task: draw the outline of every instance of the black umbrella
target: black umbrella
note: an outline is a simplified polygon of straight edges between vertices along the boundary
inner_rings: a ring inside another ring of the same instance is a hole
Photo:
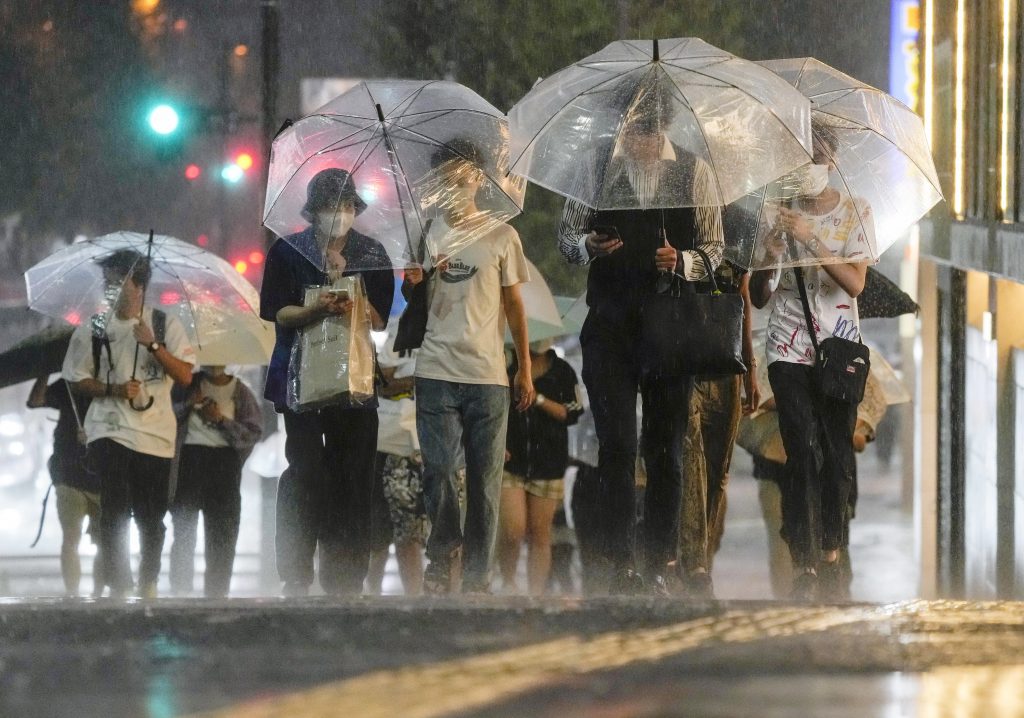
[[[69,326],[52,326],[28,337],[15,345],[0,355],[0,389],[60,371],[67,351],[73,328]]]
[[[876,269],[868,267],[864,289],[857,299],[859,319],[878,318],[893,318],[905,314],[912,313],[916,314],[920,310],[919,305],[893,282]]]

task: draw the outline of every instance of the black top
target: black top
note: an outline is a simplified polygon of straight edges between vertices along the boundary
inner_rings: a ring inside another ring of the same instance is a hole
[[[663,245],[662,228],[671,246],[682,251],[692,249],[700,243],[696,211],[693,207],[644,210],[600,210],[594,215],[593,225],[614,225],[622,239],[622,248],[609,255],[595,258],[590,265],[587,288],[587,304],[601,324],[615,331],[633,333],[639,331],[639,314],[645,297],[655,292],[658,274],[654,264],[655,252]],[[662,181],[681,186],[692,181],[694,159],[691,154],[678,150],[682,159],[673,163]],[[621,185],[615,192],[620,194],[633,192],[624,171],[615,182]]]
[[[328,285],[329,281],[327,274],[315,266],[298,247],[313,249],[316,241],[311,227],[301,232],[275,242],[267,253],[260,296],[260,316],[265,320],[275,322],[276,340],[267,375],[264,395],[280,412],[286,408],[287,371],[297,330],[284,327],[276,323],[276,315],[284,306],[303,306],[305,287]],[[368,299],[385,323],[389,317],[394,293],[394,276],[387,253],[378,241],[350,229],[348,241],[341,253],[346,260],[345,276],[362,275]],[[372,402],[366,408],[375,406]]]
[[[86,447],[79,440],[78,435],[79,427],[72,406],[67,384],[64,379],[59,379],[47,387],[44,400],[44,406],[58,410],[59,414],[53,437],[53,452],[48,464],[52,481],[56,484],[62,484],[85,491],[96,493],[100,493],[100,476],[86,471]],[[79,419],[83,420],[91,402],[90,398],[75,394],[75,401]]]
[[[566,406],[568,413],[566,422],[558,422],[541,408],[534,406],[522,413],[512,409],[509,414],[506,446],[511,456],[505,468],[510,472],[529,479],[561,479],[568,464],[568,426],[576,423],[583,411],[577,392],[577,378],[574,370],[568,363],[558,357],[552,349],[547,354],[551,362],[550,367],[546,373],[535,380],[534,385],[537,393]],[[518,363],[514,362],[509,371],[510,377],[514,377]]]

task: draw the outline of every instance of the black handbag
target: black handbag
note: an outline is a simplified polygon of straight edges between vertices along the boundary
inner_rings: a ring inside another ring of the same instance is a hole
[[[666,376],[702,375],[715,376],[743,374],[747,371],[742,356],[744,302],[741,294],[720,292],[709,258],[703,250],[695,249],[704,261],[712,287],[712,293],[697,293],[691,283],[674,276],[671,282],[664,290],[646,297],[642,310],[639,354],[643,376]]]
[[[823,395],[842,402],[858,404],[863,398],[870,366],[870,349],[860,341],[856,342],[838,337],[830,337],[819,343],[811,316],[802,270],[797,266],[795,274],[808,331],[815,351],[815,370],[816,380]]]
[[[429,294],[428,289],[429,281],[434,271],[434,267],[424,274],[422,281],[415,285],[404,282],[402,288],[402,292],[407,304],[400,317],[393,348],[396,353],[402,353],[421,347],[424,338],[427,324],[429,308]],[[417,260],[421,263],[424,257],[425,240],[433,219],[426,220],[420,240]]]

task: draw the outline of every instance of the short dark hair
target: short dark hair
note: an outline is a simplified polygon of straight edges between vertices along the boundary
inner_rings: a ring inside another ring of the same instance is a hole
[[[462,159],[469,162],[482,170],[486,169],[485,155],[477,144],[471,140],[461,137],[457,137],[435,148],[430,161],[431,169],[436,169],[455,159]]]
[[[814,145],[821,146],[825,149],[830,159],[834,157],[838,148],[839,140],[838,136],[834,127],[821,120],[816,118],[812,118],[811,126],[812,134],[812,140]]]
[[[134,249],[119,249],[97,260],[96,264],[106,271],[112,272],[123,279],[130,277],[134,283],[143,288],[147,287],[151,277],[151,268],[149,260],[143,255]]]
[[[629,133],[652,135],[661,132],[674,118],[677,106],[673,100],[671,90],[662,83],[654,81],[644,83],[634,96],[634,100],[629,109],[624,122],[623,130]]]

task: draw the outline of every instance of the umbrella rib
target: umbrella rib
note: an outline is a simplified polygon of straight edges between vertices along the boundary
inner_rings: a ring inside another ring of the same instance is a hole
[[[199,328],[199,321],[192,304],[189,293],[182,278],[177,272],[171,271],[168,265],[157,264],[156,267],[174,278],[177,282],[185,299],[185,304],[192,317],[198,348],[202,349],[202,340]]]
[[[100,255],[95,255],[87,256],[66,270],[61,272],[60,277],[64,277],[84,264],[95,261]],[[58,281],[54,280],[37,296],[34,303],[38,303],[46,293],[50,291],[54,287],[58,285]],[[102,245],[97,244],[90,240],[88,242],[94,246],[103,249]]]
[[[870,132],[874,134],[889,144],[910,161],[925,178],[930,186],[936,189],[941,197],[942,193],[940,187],[936,187],[929,177],[927,169],[923,167],[909,154],[904,150],[893,140],[886,135],[855,120],[821,110],[814,111],[851,122],[859,126],[863,131]]]
[[[344,138],[332,143],[325,148],[321,149],[307,157],[301,162],[282,185],[282,190],[266,210],[265,210],[263,219],[264,223],[273,211],[279,201],[284,194],[284,188],[288,186],[292,181],[313,158],[327,152],[336,151],[340,149],[346,149],[351,146],[355,146],[355,143],[341,147],[334,146],[350,138],[354,135],[349,135]],[[368,127],[358,131],[360,133],[372,128]],[[372,139],[372,133],[371,138],[367,141],[367,145]],[[360,153],[356,160],[363,155]]]
[[[510,162],[510,173],[526,153],[536,141],[546,128],[550,124],[574,101],[585,94],[593,94],[597,88],[622,78],[625,73],[618,73],[600,82],[589,88],[584,92],[580,92],[575,94],[566,101],[556,112],[552,113],[528,142],[527,142],[519,156],[512,162]]]
[[[399,204],[399,210],[402,220],[403,226],[410,251],[412,251],[411,240],[408,223],[405,213],[398,178],[400,172],[404,184],[409,192],[410,200],[415,199],[412,190],[408,183],[408,179],[396,149],[387,134],[386,130],[381,122],[383,139],[387,155],[392,166],[396,194]],[[424,224],[416,207],[416,202],[412,201],[413,209],[420,227]]]
[[[734,84],[730,84],[729,87],[738,91],[754,100],[758,104],[766,108],[786,129],[797,141],[803,148],[803,144],[792,129],[790,129],[788,124],[780,117],[772,107],[762,102],[750,92]],[[712,76],[697,70],[690,70],[690,72],[714,79]],[[808,99],[794,87],[793,91],[801,95],[804,100]],[[683,92],[682,88],[679,88],[681,93]],[[770,74],[775,75],[775,72]],[[675,86],[679,87],[678,84]],[[673,82],[675,84],[674,79]]]
[[[713,152],[698,114],[693,110],[692,106],[686,98],[685,94],[682,89],[668,73],[665,73],[669,80],[676,88],[684,99],[694,118],[695,123],[700,133],[708,154],[708,159],[712,168],[712,172],[718,191],[719,204],[725,204],[725,194],[722,187],[715,161]],[[695,172],[694,179],[696,179],[696,167]]]
[[[440,147],[448,147],[448,145],[416,131],[404,127],[399,129],[421,138],[426,141],[425,144],[433,144]],[[495,186],[514,206],[519,207],[515,200],[485,171],[484,173],[491,181],[492,186]],[[471,161],[471,160],[458,152],[453,152],[464,160]]]

